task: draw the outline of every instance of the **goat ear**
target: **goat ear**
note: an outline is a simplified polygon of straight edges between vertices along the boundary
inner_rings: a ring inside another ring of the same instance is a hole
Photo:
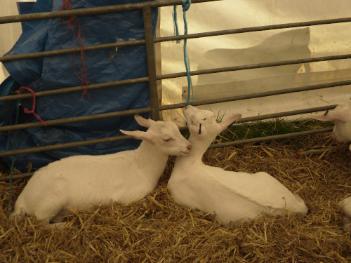
[[[195,110],[199,110],[199,108],[191,105],[187,105],[186,108],[192,109]]]
[[[313,119],[321,121],[331,121],[331,120],[330,116],[324,115],[324,114],[322,115],[312,116],[312,120]]]
[[[197,107],[191,105],[187,105],[183,108],[183,112],[191,110],[189,111],[199,111],[201,110]]]
[[[184,117],[182,118],[179,116],[174,117],[172,118],[172,122],[174,122],[177,126],[179,128],[184,128],[182,127],[186,126],[186,121]]]
[[[351,114],[346,111],[339,110],[335,109],[335,110],[326,112],[322,115],[316,116],[311,118],[322,121],[340,121],[344,122],[348,121],[348,115]]]
[[[143,117],[140,115],[135,115],[134,118],[139,125],[143,127],[149,128],[154,122],[152,119],[147,119]]]
[[[241,114],[231,114],[227,116],[224,116],[224,120],[221,120],[223,121],[219,123],[219,127],[221,133],[223,131],[234,122],[240,120],[241,118]]]
[[[120,132],[124,134],[132,137],[136,139],[143,140],[150,140],[150,137],[147,132],[139,131],[138,130],[134,131],[130,131],[122,130],[121,128]]]

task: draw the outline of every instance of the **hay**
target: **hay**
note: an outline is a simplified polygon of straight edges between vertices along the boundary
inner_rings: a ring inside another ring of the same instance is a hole
[[[311,211],[305,218],[291,217],[267,217],[239,225],[222,226],[215,221],[213,216],[181,207],[175,204],[170,197],[165,186],[171,169],[170,165],[161,181],[161,185],[145,199],[130,206],[115,205],[98,209],[94,212],[80,213],[66,219],[73,224],[66,229],[48,229],[41,226],[33,218],[28,218],[22,222],[10,222],[7,217],[6,207],[10,197],[8,193],[9,185],[4,183],[0,184],[1,199],[0,218],[0,262],[312,262],[351,262],[351,242],[349,234],[342,231],[342,217],[337,207],[337,202],[351,193],[351,155],[344,146],[329,146],[326,135],[319,135],[294,140],[258,145],[248,145],[209,150],[205,158],[207,163],[228,169],[254,172],[264,170],[272,174],[292,190],[298,192],[305,200]],[[16,184],[14,189],[17,194],[23,185]]]

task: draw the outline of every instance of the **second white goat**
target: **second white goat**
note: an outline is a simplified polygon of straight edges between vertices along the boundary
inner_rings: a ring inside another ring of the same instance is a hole
[[[205,165],[202,161],[203,155],[209,146],[219,133],[226,129],[231,123],[241,118],[239,114],[233,114],[224,119],[221,123],[217,123],[216,118],[213,112],[205,110],[200,110],[192,106],[188,106],[185,111],[185,115],[190,134],[189,140],[192,145],[192,151],[187,157],[177,157],[168,185],[168,188],[172,196],[177,203],[194,209],[198,209],[210,213],[215,213],[218,221],[222,223],[234,222],[249,219],[253,219],[263,214],[281,214],[287,211],[305,215],[308,210],[304,202],[299,196],[295,195],[276,179],[265,172],[260,172],[252,174],[243,172],[237,172],[227,171],[221,168]]]
[[[351,142],[351,103],[340,105],[339,105],[333,110],[325,112],[325,114],[318,116],[314,117],[315,119],[323,121],[330,121],[334,123],[333,134],[333,135],[338,142],[342,142],[346,143]],[[349,149],[351,152],[351,146],[350,144]]]
[[[351,233],[351,195],[350,197],[343,199],[340,203],[339,201],[339,206],[340,206],[344,214],[344,230],[347,231]]]

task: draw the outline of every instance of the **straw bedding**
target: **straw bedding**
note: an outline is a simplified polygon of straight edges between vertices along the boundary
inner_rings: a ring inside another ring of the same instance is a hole
[[[9,190],[10,184],[0,183],[0,262],[312,262],[351,262],[351,236],[342,230],[342,215],[337,207],[337,202],[351,193],[351,155],[345,146],[330,146],[331,142],[325,134],[292,140],[288,140],[257,145],[248,145],[209,150],[205,157],[205,162],[225,169],[254,172],[263,170],[269,172],[292,190],[298,193],[306,202],[310,210],[309,214],[303,218],[291,216],[273,217],[266,217],[239,225],[222,226],[215,221],[214,216],[175,205],[165,187],[173,164],[169,165],[159,187],[144,199],[130,206],[115,205],[100,208],[95,211],[76,214],[65,219],[71,224],[66,229],[49,229],[42,226],[31,217],[19,222],[9,222],[7,209],[10,198]],[[16,196],[25,182],[17,182],[13,187]]]

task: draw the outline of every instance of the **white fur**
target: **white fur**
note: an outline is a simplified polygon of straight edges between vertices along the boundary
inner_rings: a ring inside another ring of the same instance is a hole
[[[241,115],[231,115],[223,120],[221,123],[217,123],[213,112],[198,109],[189,105],[185,111],[186,120],[191,134],[189,140],[192,144],[192,150],[189,156],[183,157],[178,157],[170,179],[168,184],[168,188],[175,201],[180,204],[195,209],[199,209],[209,213],[215,213],[219,222],[226,223],[256,218],[264,213],[271,214],[280,214],[287,211],[294,213],[306,214],[308,209],[302,199],[290,191],[276,179],[266,173],[262,172],[252,174],[243,172],[236,172],[226,171],[221,168],[205,165],[202,161],[202,156],[216,136],[234,121],[239,119]]]
[[[136,121],[141,125],[148,128],[147,132],[139,131],[121,131],[135,138],[144,140],[137,149],[99,156],[84,155],[65,158],[51,163],[35,172],[16,201],[13,216],[26,214],[33,215],[44,222],[48,222],[60,212],[66,210],[85,210],[97,205],[107,204],[111,202],[118,202],[122,204],[127,204],[141,199],[154,189],[165,167],[169,155],[185,155],[189,153],[191,144],[180,134],[177,126],[172,122],[154,121],[135,116]]]
[[[338,105],[334,110],[327,112],[323,115],[314,117],[315,119],[323,121],[330,121],[334,122],[333,134],[336,140],[340,142],[351,142],[351,103],[350,103],[342,105]],[[349,148],[351,152],[351,144]]]
[[[344,219],[344,229],[347,231],[351,232],[351,196],[347,198],[346,198],[340,202],[339,201],[339,206],[340,206],[345,216]]]
[[[351,142],[351,102],[342,105],[338,105],[335,109],[320,116],[314,117],[315,119],[323,121],[330,121],[334,122],[333,134],[335,138],[338,142],[342,142],[347,143]],[[351,232],[351,196],[341,201],[339,205],[344,213],[345,214],[344,221],[344,230]],[[349,148],[351,152],[351,145],[350,143]]]

